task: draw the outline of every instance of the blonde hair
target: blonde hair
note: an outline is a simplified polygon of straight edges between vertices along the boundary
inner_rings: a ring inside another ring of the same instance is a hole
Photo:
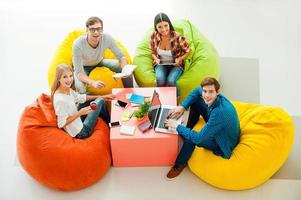
[[[53,97],[57,89],[59,88],[60,84],[59,80],[60,80],[62,76],[65,71],[70,71],[72,74],[73,76],[73,72],[72,69],[69,65],[65,64],[60,64],[56,69],[55,76],[52,84],[51,91],[51,98],[53,101]],[[71,88],[75,90],[74,81],[73,79],[73,84],[72,82]]]

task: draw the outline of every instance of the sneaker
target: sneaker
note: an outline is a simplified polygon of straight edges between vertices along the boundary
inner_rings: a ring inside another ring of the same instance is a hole
[[[167,174],[166,176],[167,180],[172,180],[178,176],[179,174],[180,176],[180,174],[186,166],[187,165],[174,165]]]

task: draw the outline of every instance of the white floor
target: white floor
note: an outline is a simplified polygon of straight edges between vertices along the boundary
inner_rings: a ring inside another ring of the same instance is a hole
[[[298,161],[300,157],[300,126],[296,132],[296,141],[291,155],[288,161],[280,171],[274,177],[264,184],[254,189],[246,191],[226,191],[217,189],[203,182],[197,178],[187,169],[180,178],[172,182],[165,181],[164,176],[168,168],[164,167],[144,168],[116,168],[112,167],[103,179],[91,187],[80,191],[64,193],[46,188],[35,181],[22,169],[16,160],[16,142],[17,124],[25,106],[33,102],[40,93],[49,93],[47,82],[47,73],[49,64],[56,49],[68,32],[76,28],[84,27],[85,19],[91,15],[97,15],[105,20],[105,30],[123,42],[133,57],[136,44],[148,28],[152,26],[153,17],[162,10],[174,18],[186,18],[191,20],[211,41],[216,47],[222,57],[244,57],[257,59],[259,66],[257,79],[260,83],[250,90],[254,92],[259,88],[259,95],[254,98],[249,97],[250,101],[258,101],[263,104],[280,106],[285,109],[292,115],[301,117],[301,108],[299,104],[301,97],[298,86],[300,86],[300,55],[301,15],[299,11],[301,4],[298,0],[260,0],[256,1],[244,0],[228,0],[224,1],[212,0],[192,0],[188,1],[178,0],[156,1],[146,9],[146,4],[139,0],[129,2],[114,0],[107,2],[92,0],[87,3],[77,0],[72,1],[72,5],[60,0],[54,0],[47,2],[35,0],[22,1],[18,0],[1,0],[0,5],[0,58],[1,112],[0,121],[1,125],[0,156],[0,199],[82,199],[214,199],[301,199],[301,167]],[[231,80],[234,85],[239,72]]]
[[[54,199],[58,200],[75,199],[100,199],[98,200],[108,199],[112,200],[119,199],[138,200],[142,199],[146,200],[161,199],[165,200],[170,199],[200,199],[247,200],[277,200],[275,199],[299,200],[301,196],[300,190],[301,184],[301,180],[286,180],[272,179],[255,189],[243,191],[226,191],[215,188],[205,183],[195,176],[187,169],[183,173],[179,178],[173,181],[168,181],[163,178],[168,168],[162,167],[140,168],[118,168],[112,167],[103,179],[96,184],[90,187],[80,191],[70,192],[64,192],[54,191],[41,185],[32,179],[19,167],[15,167],[15,169],[11,169],[11,177],[1,189],[1,199],[45,199]]]

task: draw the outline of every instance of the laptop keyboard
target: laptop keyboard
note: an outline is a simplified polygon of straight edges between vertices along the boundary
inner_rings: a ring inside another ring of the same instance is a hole
[[[158,128],[159,128],[168,129],[166,128],[164,123],[168,115],[170,109],[166,108],[163,108],[161,112],[162,112],[161,115],[160,124],[159,122]]]

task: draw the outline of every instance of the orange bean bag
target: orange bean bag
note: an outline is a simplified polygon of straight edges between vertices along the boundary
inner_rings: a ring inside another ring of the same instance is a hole
[[[103,177],[109,168],[111,163],[109,140],[109,130],[106,124],[99,118],[93,134],[88,138],[83,140],[70,137],[66,132],[61,129],[57,128],[57,121],[50,96],[42,94],[34,103],[26,107],[22,115],[19,123],[17,141],[17,152],[19,161],[25,170],[34,178],[41,183],[49,187],[65,191],[76,190],[84,188],[93,184]]]

